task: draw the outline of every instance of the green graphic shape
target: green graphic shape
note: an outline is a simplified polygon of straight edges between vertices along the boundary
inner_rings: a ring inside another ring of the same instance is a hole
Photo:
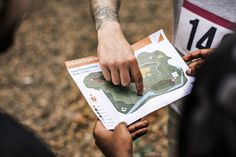
[[[119,112],[125,114],[129,114],[134,112],[142,106],[149,100],[155,97],[175,90],[182,87],[187,83],[187,79],[182,69],[169,64],[168,61],[172,57],[169,57],[164,53],[160,51],[155,51],[151,53],[144,52],[137,56],[137,58],[144,82],[144,87],[145,85],[143,96],[137,96],[136,91],[134,84],[130,84],[128,87],[116,86],[111,83],[106,81],[103,76],[101,72],[92,73],[86,76],[84,80],[84,83],[87,88],[92,88],[96,90],[102,90],[117,110]]]

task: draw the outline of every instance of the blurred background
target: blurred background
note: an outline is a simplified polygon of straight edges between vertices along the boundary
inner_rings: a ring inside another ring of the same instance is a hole
[[[92,133],[96,117],[88,105],[73,81],[70,77],[65,67],[64,61],[74,59],[96,54],[96,48],[97,42],[95,29],[90,15],[89,4],[89,0],[34,0],[30,12],[18,30],[15,46],[10,49],[9,52],[0,56],[0,109],[10,114],[32,130],[51,147],[58,157],[101,157],[103,156],[94,144]],[[123,0],[120,11],[120,19],[125,35],[131,44],[162,28],[165,32],[168,38],[172,40],[172,0]],[[167,109],[163,108],[146,117],[151,122],[149,133],[134,143],[134,157],[167,157],[167,131]]]

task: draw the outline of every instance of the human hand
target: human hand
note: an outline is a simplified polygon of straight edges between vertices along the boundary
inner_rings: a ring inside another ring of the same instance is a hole
[[[110,157],[132,157],[132,141],[143,135],[147,133],[149,124],[147,120],[142,120],[135,123],[127,127],[125,123],[121,123],[115,127],[114,131],[112,131],[106,130],[102,123],[98,120],[95,125],[93,133],[95,140],[96,145],[97,145],[104,154],[105,156]]]
[[[138,95],[142,95],[143,91],[143,80],[140,69],[139,69],[137,60],[136,59],[132,48],[130,44],[128,43],[123,34],[119,23],[115,21],[110,21],[103,23],[103,24],[98,30],[98,44],[97,53],[99,60],[100,65],[104,78],[108,81],[112,81],[112,83],[116,85],[120,85],[120,84],[125,87],[128,86],[131,81],[135,83],[137,92]]]
[[[183,57],[184,61],[187,62],[192,62],[188,65],[189,67],[189,68],[186,72],[188,75],[193,76],[197,73],[196,72],[204,61],[214,49],[201,49],[199,50],[198,50],[191,52],[188,54],[184,56]]]

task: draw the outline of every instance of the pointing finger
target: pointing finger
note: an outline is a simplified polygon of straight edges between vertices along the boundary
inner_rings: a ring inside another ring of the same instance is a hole
[[[138,66],[138,62],[137,62],[136,58],[135,58],[131,60],[130,63],[131,67],[130,65],[130,70],[132,77],[134,80],[136,87],[137,93],[138,95],[142,95],[143,93],[143,89],[144,87],[143,82],[143,78],[140,70]]]

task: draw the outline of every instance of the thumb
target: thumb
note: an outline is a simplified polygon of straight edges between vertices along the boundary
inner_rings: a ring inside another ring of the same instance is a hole
[[[116,127],[115,126],[114,133],[118,132],[120,134],[125,134],[129,133],[129,131],[127,127],[127,124],[124,122],[119,123]]]
[[[132,150],[132,136],[129,131],[127,127],[126,123],[123,122],[119,124],[119,126],[118,124],[114,130],[113,138],[115,139],[116,143],[122,146],[126,146],[125,147],[127,146],[131,148]]]

